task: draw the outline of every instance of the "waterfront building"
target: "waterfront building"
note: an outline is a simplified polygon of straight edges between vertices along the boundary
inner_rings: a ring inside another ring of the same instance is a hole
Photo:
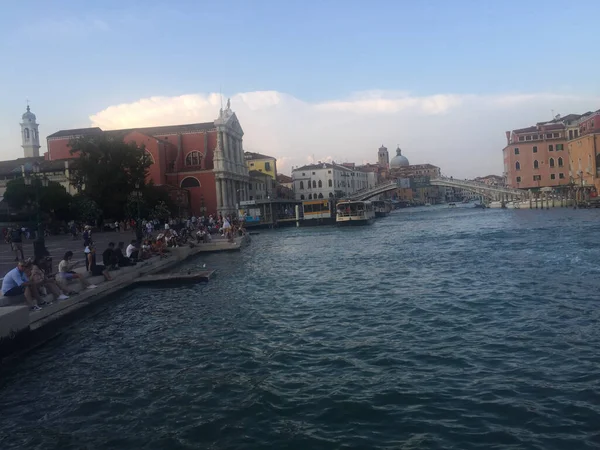
[[[334,163],[328,163],[320,163],[307,165],[293,169],[292,174],[293,183],[296,200],[305,200],[335,198],[341,198],[368,187],[369,179],[368,173],[357,168],[352,164],[347,164],[351,167]]]
[[[529,127],[506,132],[507,144],[503,150],[504,168],[504,174],[507,186],[524,189],[565,186],[570,183],[569,174],[567,144],[569,132],[574,130],[571,125],[574,115],[568,115],[569,126],[565,125],[560,116],[549,122],[541,123]]]
[[[578,133],[573,139],[568,141],[569,169],[569,173],[572,184],[582,190],[586,196],[590,194],[595,197],[600,188],[600,110],[582,117],[578,122]]]
[[[244,157],[249,171],[256,171],[264,173],[269,175],[273,180],[277,180],[277,171],[276,158],[258,153],[252,152],[245,152]]]
[[[47,137],[48,150],[46,158],[51,161],[71,158],[69,143],[73,139],[105,135],[128,143],[133,142],[139,146],[144,145],[148,156],[152,160],[148,180],[158,185],[170,186],[176,193],[184,192],[188,198],[189,209],[186,213],[195,215],[220,213],[225,215],[236,212],[236,202],[249,199],[249,185],[250,179],[243,149],[243,130],[228,100],[226,110],[221,109],[217,118],[212,122],[190,124],[149,127],[104,131],[96,127],[79,129],[61,130]]]

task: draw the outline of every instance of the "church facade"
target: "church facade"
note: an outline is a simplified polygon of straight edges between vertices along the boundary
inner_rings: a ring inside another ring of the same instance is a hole
[[[243,143],[244,132],[228,100],[226,109],[221,109],[218,118],[212,122],[167,126],[148,127],[105,131],[97,128],[62,130],[48,136],[46,159],[52,161],[72,159],[75,155],[71,155],[69,141],[82,137],[105,135],[144,147],[148,158],[152,161],[147,178],[156,184],[170,187],[177,192],[187,194],[189,207],[188,213],[198,216],[212,214],[234,214],[239,203],[248,199],[250,178],[244,158]]]

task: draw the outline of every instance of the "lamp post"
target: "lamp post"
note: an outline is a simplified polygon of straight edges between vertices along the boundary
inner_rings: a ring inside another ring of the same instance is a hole
[[[142,241],[143,235],[142,233],[141,206],[141,201],[142,193],[140,190],[140,183],[136,181],[135,185],[135,189],[134,194],[136,199],[137,207],[136,233],[136,238],[139,245]]]
[[[49,253],[45,246],[44,231],[44,227],[41,215],[40,192],[40,187],[47,187],[49,183],[48,177],[40,173],[40,166],[38,162],[32,164],[32,170],[29,172],[26,171],[25,165],[21,166],[22,175],[26,186],[33,186],[35,191],[36,205],[37,237],[34,241],[34,255],[36,259],[40,257],[48,256]]]

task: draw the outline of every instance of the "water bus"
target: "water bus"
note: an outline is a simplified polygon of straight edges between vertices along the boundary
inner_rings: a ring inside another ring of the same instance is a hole
[[[375,217],[375,213],[372,202],[366,201],[339,201],[337,205],[336,223],[339,225],[358,225],[371,224]]]
[[[391,211],[392,209],[392,203],[389,201],[379,200],[375,200],[377,201],[372,201],[373,209],[374,207],[375,217],[384,217],[388,215]]]
[[[316,200],[302,201],[303,217],[302,226],[334,224],[335,222],[335,217],[333,213],[333,206],[332,201],[325,199],[320,199]]]

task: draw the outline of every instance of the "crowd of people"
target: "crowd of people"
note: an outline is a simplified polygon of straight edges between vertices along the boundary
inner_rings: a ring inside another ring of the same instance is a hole
[[[24,295],[27,304],[33,312],[39,310],[48,303],[43,300],[47,294],[52,294],[55,302],[65,300],[78,292],[69,289],[69,282],[78,281],[83,289],[93,289],[97,286],[88,282],[85,277],[74,269],[83,262],[89,276],[103,276],[106,281],[113,281],[110,272],[121,268],[135,265],[154,256],[167,257],[170,249],[188,243],[190,239],[198,244],[211,242],[214,235],[219,235],[234,243],[235,236],[245,234],[244,223],[236,218],[210,215],[206,217],[190,217],[185,219],[177,218],[165,221],[153,220],[143,220],[140,225],[143,231],[143,240],[132,239],[126,248],[123,241],[116,243],[110,241],[101,256],[101,263],[97,262],[92,226],[86,225],[80,226],[73,221],[68,227],[74,239],[81,237],[83,245],[83,261],[73,260],[74,252],[67,251],[59,263],[57,273],[52,273],[51,258],[41,257],[34,260],[25,258],[23,251],[23,239],[29,239],[27,228],[17,226],[3,230],[5,242],[11,245],[17,265],[4,276],[1,289],[3,294],[10,297]],[[136,221],[116,222],[113,228],[116,232],[137,231]]]

